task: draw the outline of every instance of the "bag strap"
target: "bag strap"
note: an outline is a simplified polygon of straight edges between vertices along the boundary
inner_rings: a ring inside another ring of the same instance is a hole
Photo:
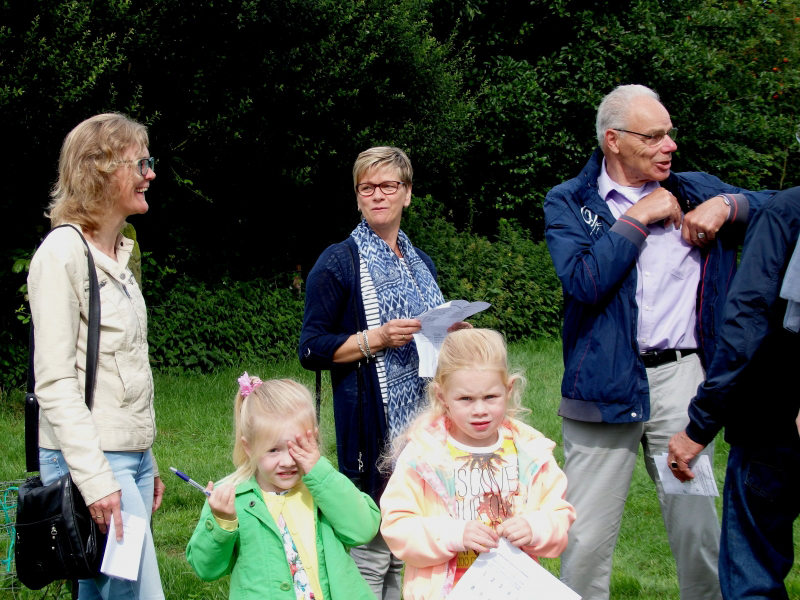
[[[90,411],[92,410],[98,361],[100,326],[100,306],[99,285],[91,249],[80,231],[72,225],[67,224],[55,227],[43,238],[42,243],[50,233],[61,227],[70,227],[76,231],[87,249],[88,263],[89,293],[89,320],[88,329],[85,386],[85,402]],[[39,471],[38,448],[38,424],[39,408],[35,393],[34,352],[34,322],[31,318],[29,345],[28,376],[25,404],[25,437],[26,471]]]

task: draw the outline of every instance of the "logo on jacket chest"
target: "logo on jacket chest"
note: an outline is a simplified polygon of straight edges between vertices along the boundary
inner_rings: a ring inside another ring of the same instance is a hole
[[[584,205],[580,210],[581,215],[585,223],[589,226],[590,230],[590,235],[598,235],[602,229],[602,224],[599,220],[598,215],[593,213]]]

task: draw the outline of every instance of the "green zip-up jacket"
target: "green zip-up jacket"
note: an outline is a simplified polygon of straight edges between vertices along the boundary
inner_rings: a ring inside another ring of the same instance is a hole
[[[239,600],[296,600],[292,577],[279,530],[264,501],[261,491],[255,477],[237,486],[235,504],[239,527],[230,533],[218,525],[207,502],[186,551],[188,561],[201,579],[210,582],[230,573],[231,577],[229,598]],[[349,555],[348,548],[370,542],[377,533],[380,522],[380,511],[368,495],[358,491],[349,479],[335,470],[324,456],[302,480],[312,495],[316,511],[316,536],[320,585],[325,600],[374,600],[374,595]]]

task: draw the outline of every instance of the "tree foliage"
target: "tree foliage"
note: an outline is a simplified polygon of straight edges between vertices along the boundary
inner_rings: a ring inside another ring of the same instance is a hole
[[[706,170],[748,188],[783,188],[799,183],[795,131],[798,118],[798,0],[503,0],[233,0],[134,2],[130,0],[1,0],[0,5],[0,103],[5,135],[2,151],[5,179],[0,208],[11,224],[0,241],[0,371],[7,372],[24,354],[23,273],[14,273],[11,266],[27,259],[49,223],[41,216],[56,175],[58,150],[65,134],[80,121],[101,111],[118,110],[149,125],[158,178],[148,194],[151,210],[145,218],[133,218],[143,248],[161,269],[174,270],[212,288],[225,277],[241,282],[311,267],[323,247],[344,237],[358,220],[350,172],[356,153],[375,144],[395,144],[407,150],[415,166],[414,194],[434,197],[458,232],[494,236],[499,217],[513,218],[532,234],[531,244],[541,240],[541,201],[550,187],[577,174],[595,145],[594,115],[601,97],[620,83],[643,83],[658,91],[680,131],[675,168]],[[459,270],[445,261],[439,271]],[[509,246],[529,247],[514,237]]]
[[[465,172],[472,175],[465,187],[473,192],[476,211],[487,216],[510,211],[540,235],[539,206],[550,187],[577,174],[596,144],[594,121],[596,108],[603,96],[620,83],[641,83],[657,90],[680,131],[675,167],[679,170],[705,170],[746,188],[780,188],[798,184],[795,133],[800,105],[798,90],[798,6],[795,0],[675,0],[668,2],[657,0],[540,0],[519,4],[475,0],[462,4],[434,0],[435,23],[441,32],[455,30],[459,44],[471,43],[476,59],[468,80],[476,94],[478,142],[469,155]],[[478,222],[491,223],[496,219],[486,217]]]

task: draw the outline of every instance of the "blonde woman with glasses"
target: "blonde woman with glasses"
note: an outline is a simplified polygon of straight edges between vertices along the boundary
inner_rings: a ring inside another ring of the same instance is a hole
[[[153,380],[148,358],[147,324],[144,300],[128,264],[134,242],[119,234],[128,216],[147,213],[146,193],[155,177],[154,160],[149,154],[147,128],[120,114],[99,114],[77,125],[65,138],[59,161],[59,175],[48,210],[52,228],[67,224],[48,235],[33,257],[27,283],[35,334],[34,368],[36,379],[35,391],[40,406],[39,449],[40,473],[45,486],[69,472],[103,533],[114,523],[117,539],[123,538],[121,510],[143,518],[149,523],[151,514],[160,506],[164,490],[151,450],[156,434],[153,400]],[[79,600],[164,599],[151,531],[148,526],[137,581],[128,581],[103,575],[80,582]],[[95,391],[91,410],[84,400],[89,314],[89,290],[88,251],[93,258],[100,291],[100,337]]]

